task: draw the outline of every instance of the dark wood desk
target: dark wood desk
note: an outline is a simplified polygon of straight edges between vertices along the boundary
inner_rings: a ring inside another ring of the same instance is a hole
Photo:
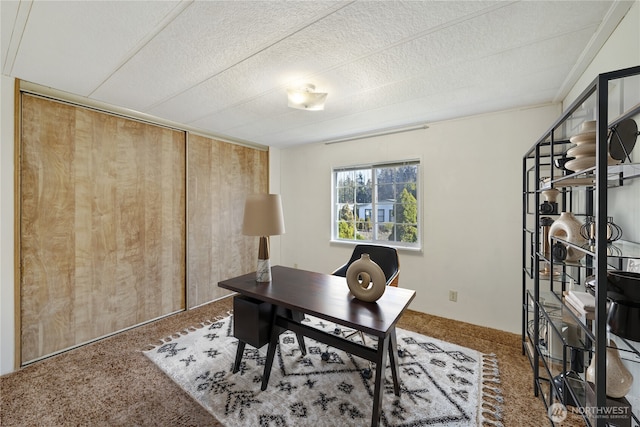
[[[271,335],[263,377],[262,390],[267,387],[276,347],[281,329],[287,329],[376,363],[373,410],[371,426],[378,425],[381,409],[383,380],[388,354],[392,373],[395,395],[400,395],[395,326],[404,311],[415,296],[415,291],[396,287],[388,287],[382,297],[376,302],[370,303],[357,300],[350,293],[344,277],[340,277],[279,266],[274,266],[272,270],[272,283],[256,283],[255,272],[219,282],[220,287],[234,291],[244,296],[267,302],[291,311],[309,314],[346,327],[362,331],[377,338],[377,350],[311,327],[287,316],[281,316],[281,310],[274,310],[271,322]]]

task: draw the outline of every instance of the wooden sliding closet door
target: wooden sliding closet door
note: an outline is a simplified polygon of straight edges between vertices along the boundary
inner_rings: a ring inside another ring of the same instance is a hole
[[[256,270],[258,247],[258,238],[241,235],[245,197],[251,193],[264,193],[268,191],[268,152],[214,140],[189,133],[188,140],[188,252],[187,258],[188,278],[188,306],[193,307],[229,294],[229,291],[218,288],[217,283],[222,280]]]
[[[22,99],[21,158],[21,350],[24,363],[184,308],[185,300],[185,133],[23,94]]]

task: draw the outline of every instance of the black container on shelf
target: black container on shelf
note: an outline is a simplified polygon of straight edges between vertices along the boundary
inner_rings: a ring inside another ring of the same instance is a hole
[[[576,372],[572,371],[567,371],[569,372],[562,373],[553,378],[553,383],[554,383],[559,394],[558,399],[566,406],[577,407],[580,405],[574,399],[572,394],[567,388],[566,382],[571,382],[571,380],[579,382],[582,381],[580,377]]]
[[[607,274],[607,297],[611,302],[609,309],[607,322],[611,332],[616,335],[633,341],[640,342],[640,273],[621,271],[609,271]]]

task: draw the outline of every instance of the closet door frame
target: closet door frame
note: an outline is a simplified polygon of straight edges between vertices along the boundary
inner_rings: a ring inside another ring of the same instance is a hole
[[[16,289],[17,347],[21,366],[119,332],[184,310],[186,306],[186,132],[90,108],[32,93],[20,93],[20,115],[16,189],[18,263]],[[25,112],[35,116],[30,120],[26,119]]]
[[[81,108],[85,108],[106,114],[181,131],[185,133],[185,218],[184,235],[185,243],[184,308],[175,312],[187,310],[198,306],[189,298],[190,274],[187,262],[189,254],[188,236],[189,232],[188,210],[189,190],[188,186],[189,172],[188,156],[187,152],[190,134],[200,135],[215,140],[226,143],[266,152],[264,186],[268,192],[269,182],[269,147],[245,141],[228,138],[221,138],[214,135],[210,135],[194,128],[124,108],[78,96],[15,78],[14,95],[14,248],[14,353],[15,369],[17,370],[26,365],[22,359],[22,315],[21,284],[23,278],[21,229],[22,219],[21,193],[22,183],[22,160],[22,94],[29,94],[42,97]],[[141,324],[151,322],[158,319],[152,319]],[[176,313],[170,313],[160,317],[165,317]],[[125,330],[141,325],[133,325]],[[99,337],[89,342],[105,338]],[[223,296],[218,299],[227,298]],[[79,344],[84,345],[90,342]]]

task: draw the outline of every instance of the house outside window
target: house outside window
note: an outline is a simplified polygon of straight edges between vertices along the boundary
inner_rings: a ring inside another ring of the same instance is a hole
[[[420,248],[420,240],[419,161],[407,161],[405,162],[336,168],[333,169],[333,222],[332,239],[339,241],[370,242],[399,247]]]

